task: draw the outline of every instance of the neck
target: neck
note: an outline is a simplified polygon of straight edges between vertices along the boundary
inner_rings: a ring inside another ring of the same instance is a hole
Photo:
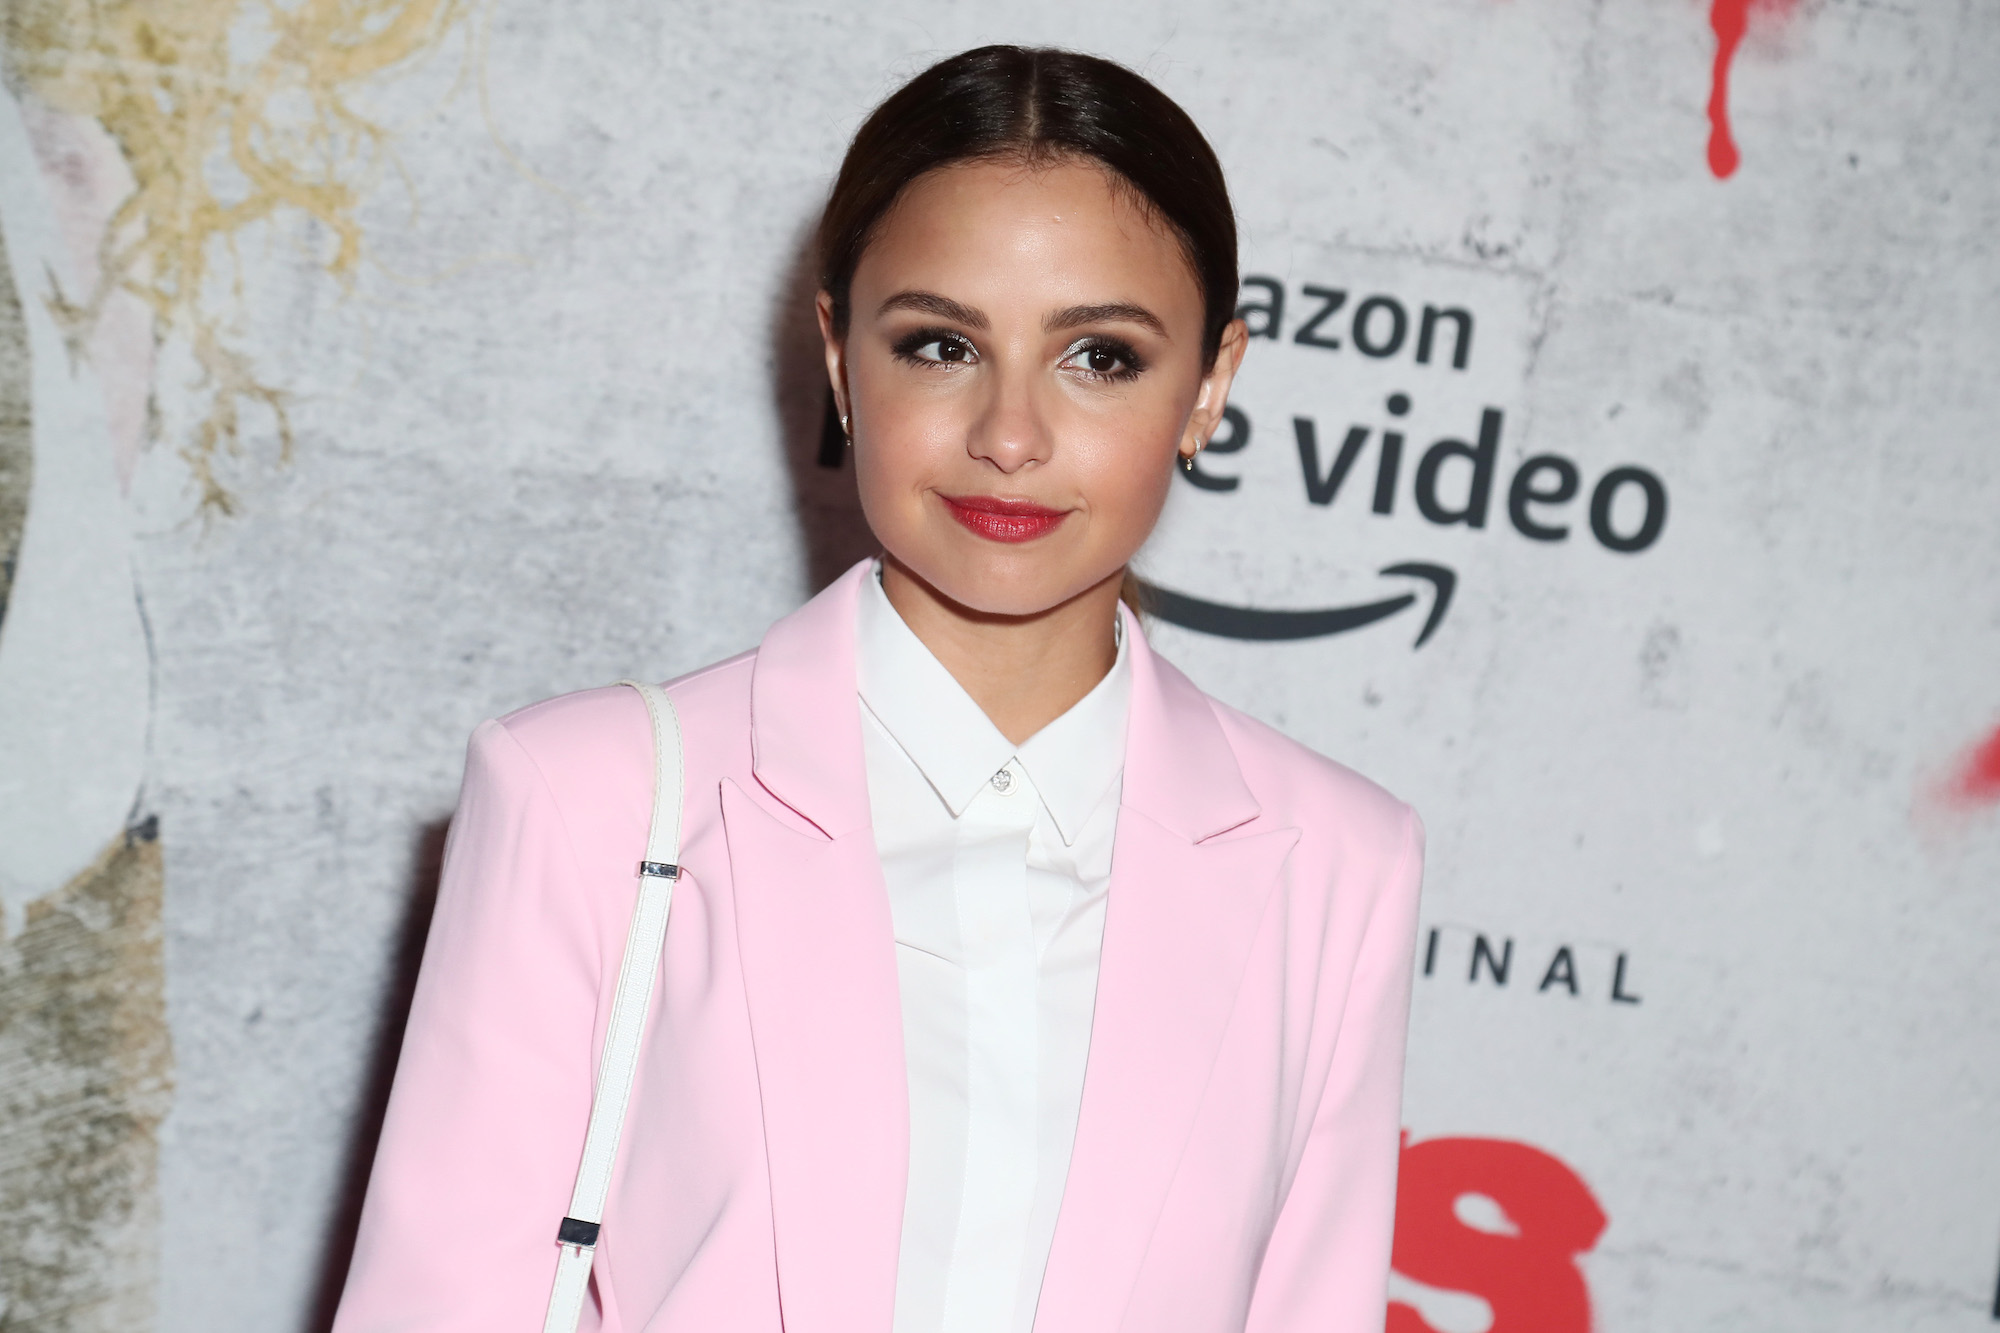
[[[978,612],[950,600],[891,556],[883,556],[883,592],[904,621],[1009,741],[1018,745],[1071,708],[1104,678],[1116,659],[1115,616],[1123,570],[1046,611],[1024,616],[1003,616]]]

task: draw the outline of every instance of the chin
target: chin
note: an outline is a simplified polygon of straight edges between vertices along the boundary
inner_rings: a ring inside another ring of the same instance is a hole
[[[1123,566],[1103,571],[1080,569],[1075,561],[1063,559],[1057,551],[1039,553],[1016,549],[994,558],[999,553],[983,552],[971,559],[919,563],[905,560],[904,564],[946,598],[974,612],[991,616],[1026,617],[1043,613],[1092,588]]]

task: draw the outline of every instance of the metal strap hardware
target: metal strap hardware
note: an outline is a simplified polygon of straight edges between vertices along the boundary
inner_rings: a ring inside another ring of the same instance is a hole
[[[600,1230],[600,1224],[565,1216],[560,1225],[557,1239],[560,1244],[591,1248],[595,1246]]]
[[[684,767],[679,722],[671,701],[657,686],[626,680],[645,700],[653,731],[655,765],[653,809],[644,860],[639,863],[639,889],[621,963],[608,1027],[599,1061],[590,1117],[569,1210],[558,1228],[559,1255],[543,1333],[576,1333],[587,1288],[622,1129],[639,1058],[641,1039],[661,965],[673,883],[678,879]]]

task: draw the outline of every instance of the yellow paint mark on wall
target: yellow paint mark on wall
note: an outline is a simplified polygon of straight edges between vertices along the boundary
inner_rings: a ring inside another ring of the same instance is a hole
[[[207,412],[181,449],[199,482],[204,510],[229,512],[234,502],[216,470],[220,455],[238,453],[246,407],[269,412],[287,459],[294,441],[284,391],[260,378],[249,356],[229,338],[214,262],[249,228],[290,210],[323,225],[331,241],[317,262],[335,280],[349,281],[363,252],[357,200],[385,145],[387,130],[356,110],[351,98],[370,80],[435,48],[468,5],[462,0],[8,0],[2,28],[11,76],[57,109],[98,119],[119,143],[137,188],[112,217],[101,246],[102,280],[94,293],[56,294],[52,305],[76,348],[112,290],[131,290],[151,307],[159,336],[183,339],[202,370],[209,393]]]

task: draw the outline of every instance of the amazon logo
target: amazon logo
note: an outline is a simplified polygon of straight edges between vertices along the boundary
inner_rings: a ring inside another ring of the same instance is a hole
[[[1385,620],[1420,602],[1420,591],[1412,591],[1353,605],[1312,610],[1267,610],[1206,601],[1142,580],[1142,603],[1148,612],[1169,623],[1206,634],[1251,641],[1284,641],[1322,637],[1357,629]],[[1430,604],[1413,646],[1420,649],[1442,623],[1457,583],[1455,572],[1442,565],[1406,561],[1380,570],[1381,576],[1414,579],[1429,586]]]
[[[1434,527],[1502,531],[1550,548],[1584,540],[1613,555],[1636,556],[1655,546],[1665,529],[1670,508],[1666,483],[1648,468],[1624,463],[1590,477],[1574,458],[1548,451],[1521,458],[1502,476],[1506,413],[1501,406],[1478,405],[1476,421],[1465,420],[1468,380],[1448,396],[1462,405],[1424,430],[1414,393],[1398,387],[1383,395],[1379,411],[1327,428],[1317,416],[1291,415],[1288,452],[1296,458],[1299,500],[1356,524],[1405,523],[1412,518]],[[1282,343],[1311,364],[1309,382],[1323,383],[1335,367],[1343,383],[1392,385],[1434,375],[1456,384],[1472,364],[1478,320],[1471,301],[1414,302],[1380,291],[1360,295],[1336,283],[1304,282],[1292,293],[1276,278],[1254,275],[1243,280],[1246,298],[1237,310],[1253,337]],[[1396,590],[1347,605],[1294,609],[1259,608],[1200,598],[1159,584],[1146,584],[1151,611],[1164,621],[1200,633],[1251,641],[1301,640],[1360,630],[1408,612],[1422,617],[1412,645],[1420,649],[1438,632],[1452,604],[1458,575],[1445,565],[1408,559],[1377,571]],[[1248,410],[1234,402],[1193,468],[1175,474],[1214,503],[1240,504],[1246,478],[1242,456],[1259,438]],[[1254,471],[1266,485],[1278,470],[1269,464]]]

